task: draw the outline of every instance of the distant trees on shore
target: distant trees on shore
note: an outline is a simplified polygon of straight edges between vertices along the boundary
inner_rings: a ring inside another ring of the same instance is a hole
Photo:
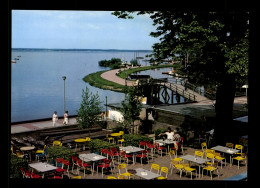
[[[124,62],[119,58],[113,58],[110,60],[102,60],[98,62],[99,66],[106,67],[110,67],[112,69],[117,69],[122,67],[128,65],[138,66],[139,64],[137,60],[135,59],[133,59],[129,62],[131,63]]]

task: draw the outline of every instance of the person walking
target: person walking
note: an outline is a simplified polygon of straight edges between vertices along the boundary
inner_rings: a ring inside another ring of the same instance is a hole
[[[65,111],[64,116],[64,118],[63,125],[67,125],[69,122],[68,118],[69,114],[68,116],[68,111]]]
[[[54,113],[52,117],[53,125],[53,127],[55,127],[58,120],[58,116],[56,111],[54,111]]]

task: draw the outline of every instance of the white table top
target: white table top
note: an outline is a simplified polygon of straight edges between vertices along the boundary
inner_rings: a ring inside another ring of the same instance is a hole
[[[158,140],[155,140],[156,143],[169,144],[174,144],[174,142],[172,140],[168,139],[164,140],[162,139]]]
[[[237,152],[239,152],[239,150],[230,148],[228,147],[217,145],[219,146],[216,146],[212,148],[211,149],[222,152],[229,154],[233,154]]]
[[[79,157],[80,159],[86,162],[92,161],[96,161],[101,160],[107,158],[105,157],[104,156],[93,153],[89,153],[91,154],[80,154]]]
[[[199,164],[203,164],[209,161],[210,161],[210,160],[199,157],[192,155],[186,155],[181,157],[179,157],[185,160],[193,162]]]
[[[139,152],[145,150],[143,148],[139,148],[134,146],[128,146],[126,147],[120,147],[120,149],[127,152],[128,153],[132,153]]]
[[[46,163],[38,162],[40,163],[35,163],[29,164],[30,167],[38,171],[39,172],[44,172],[51,171],[57,169],[57,167],[56,167],[45,162]]]
[[[35,148],[35,146],[24,146],[26,147],[21,147],[20,150],[23,151],[28,151],[36,149]]]
[[[150,180],[155,178],[160,177],[160,175],[152,172],[148,170],[146,170],[142,168],[136,168],[138,169],[134,169],[136,170],[136,174],[134,174],[145,179]]]

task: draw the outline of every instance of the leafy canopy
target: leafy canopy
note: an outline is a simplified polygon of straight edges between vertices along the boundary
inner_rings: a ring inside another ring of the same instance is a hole
[[[156,31],[149,34],[153,37],[158,37],[161,42],[153,44],[153,52],[150,56],[154,60],[158,61],[167,58],[171,58],[174,60],[186,61],[177,71],[181,74],[186,74],[191,82],[203,85],[215,85],[223,83],[227,77],[231,76],[238,82],[242,83],[247,79],[248,73],[248,59],[249,37],[249,13],[241,11],[239,12],[187,12],[165,11],[138,11],[136,15],[141,15],[145,14],[150,16],[153,21],[153,25],[157,26]],[[115,11],[112,14],[120,18],[129,19],[133,18],[132,13],[135,11]]]

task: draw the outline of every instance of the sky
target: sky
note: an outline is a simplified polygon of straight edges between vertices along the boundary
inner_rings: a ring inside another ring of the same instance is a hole
[[[118,49],[141,50],[152,50],[152,45],[157,42],[159,42],[160,39],[149,36],[150,32],[156,30],[156,27],[152,25],[152,21],[148,15],[139,15],[132,19],[120,19],[113,15],[111,15],[111,11],[69,11],[37,10],[12,10],[12,36],[11,40],[12,48],[41,48],[56,49],[54,48],[63,49]]]

